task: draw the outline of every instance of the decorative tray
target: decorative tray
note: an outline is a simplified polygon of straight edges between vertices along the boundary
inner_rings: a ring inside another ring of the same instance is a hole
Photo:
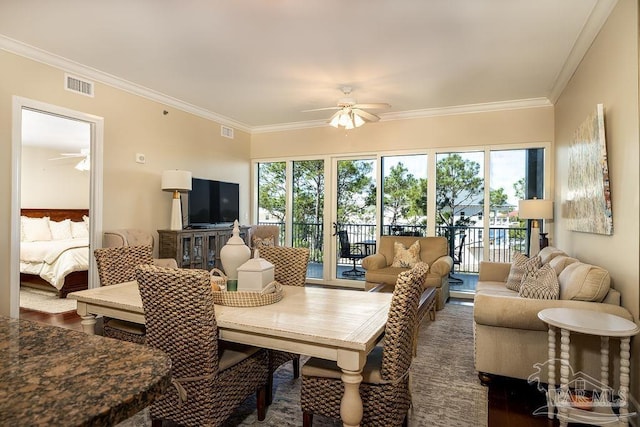
[[[282,285],[276,281],[269,283],[263,291],[213,291],[213,299],[215,304],[221,305],[241,307],[253,307],[266,305],[276,303],[282,299],[284,292]]]

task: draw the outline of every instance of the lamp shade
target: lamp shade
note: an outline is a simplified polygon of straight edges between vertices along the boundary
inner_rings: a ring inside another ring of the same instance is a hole
[[[542,199],[519,200],[519,207],[518,216],[522,219],[553,219],[553,201]]]
[[[165,170],[162,174],[162,182],[161,186],[163,191],[191,191],[192,187],[192,175],[190,171],[176,170]]]

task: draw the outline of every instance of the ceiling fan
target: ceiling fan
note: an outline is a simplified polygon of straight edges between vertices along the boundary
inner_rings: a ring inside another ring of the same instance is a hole
[[[60,153],[61,157],[51,158],[52,161],[73,158],[82,158],[79,163],[75,164],[75,168],[82,171],[86,171],[90,169],[90,148],[82,148],[79,152],[69,153]]]
[[[328,110],[338,110],[330,117],[328,121],[331,126],[336,127],[342,126],[346,129],[351,129],[362,126],[365,122],[375,122],[381,119],[379,116],[364,109],[384,109],[392,107],[387,103],[358,103],[354,98],[350,97],[352,87],[343,87],[342,91],[345,97],[339,99],[336,106],[305,110],[303,112],[321,111]]]

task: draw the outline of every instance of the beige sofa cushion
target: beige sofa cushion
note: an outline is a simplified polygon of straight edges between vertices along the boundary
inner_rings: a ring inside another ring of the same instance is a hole
[[[420,245],[419,241],[415,241],[409,248],[405,247],[402,243],[398,242],[394,242],[394,255],[393,262],[391,266],[394,267],[413,268],[420,260],[419,256],[420,252]]]
[[[575,262],[579,262],[579,260],[565,255],[558,255],[551,259],[548,263],[555,271],[556,275],[559,276],[562,271],[569,265]]]
[[[610,288],[610,276],[607,270],[596,266],[579,262],[574,262],[566,267],[559,276],[560,290],[560,299],[567,300],[573,300],[602,302]]]
[[[539,255],[541,259],[541,263],[544,264],[548,263],[554,258],[561,255],[567,256],[567,254],[561,250],[555,247],[551,246],[548,246],[544,248],[537,254]]]
[[[385,265],[389,266],[393,263],[394,255],[394,243],[397,242],[401,243],[408,248],[416,241],[420,241],[420,260],[430,265],[434,263],[440,257],[448,255],[448,240],[444,237],[425,237],[403,236],[380,236],[377,253],[381,254],[385,257],[386,261]]]

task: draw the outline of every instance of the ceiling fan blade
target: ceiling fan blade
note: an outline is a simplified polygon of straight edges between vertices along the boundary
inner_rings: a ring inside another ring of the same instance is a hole
[[[358,108],[354,108],[352,111],[360,116],[364,119],[370,122],[373,122],[381,120],[379,119],[381,118],[376,115],[368,112]]]
[[[386,109],[391,107],[391,105],[387,103],[372,103],[362,104],[358,103],[352,106],[355,108],[368,109]]]
[[[328,107],[313,109],[306,110],[302,110],[302,112],[309,112],[320,111],[333,110],[337,110],[342,108],[340,107],[337,106],[333,107]]]

